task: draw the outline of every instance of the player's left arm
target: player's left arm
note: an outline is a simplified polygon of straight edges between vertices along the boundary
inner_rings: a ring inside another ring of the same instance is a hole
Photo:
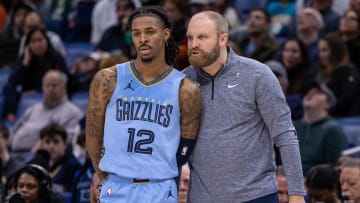
[[[199,128],[200,123],[201,105],[201,96],[200,89],[199,85],[187,78],[184,78],[181,83],[180,90],[180,102],[181,124],[181,137],[179,147],[177,152],[177,156],[178,168],[185,164],[188,159],[195,144]]]

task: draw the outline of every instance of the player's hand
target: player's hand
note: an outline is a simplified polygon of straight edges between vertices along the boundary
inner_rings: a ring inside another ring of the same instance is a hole
[[[300,195],[289,195],[289,203],[305,203],[305,201],[304,196]]]

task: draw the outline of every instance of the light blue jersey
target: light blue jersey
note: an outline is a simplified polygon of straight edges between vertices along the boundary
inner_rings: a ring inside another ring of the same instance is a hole
[[[110,101],[106,108],[106,113],[104,129],[104,154],[99,165],[101,170],[122,178],[134,178],[139,179],[162,180],[176,177],[178,174],[178,169],[176,159],[176,153],[178,148],[180,137],[180,123],[179,92],[180,84],[185,75],[173,68],[169,68],[166,72],[155,81],[148,83],[143,81],[136,71],[133,62],[128,62],[116,65],[117,77],[117,84]]]

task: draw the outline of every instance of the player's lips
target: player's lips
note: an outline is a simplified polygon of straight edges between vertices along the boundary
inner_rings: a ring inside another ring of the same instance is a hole
[[[140,46],[142,47],[138,47],[140,48],[138,49],[141,54],[146,54],[150,52],[151,51],[151,47],[147,46]]]

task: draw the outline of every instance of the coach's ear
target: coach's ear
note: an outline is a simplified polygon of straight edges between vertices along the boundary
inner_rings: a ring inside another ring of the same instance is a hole
[[[221,35],[220,33],[219,42],[220,47],[226,47],[228,42],[228,34],[226,33],[222,33]]]

